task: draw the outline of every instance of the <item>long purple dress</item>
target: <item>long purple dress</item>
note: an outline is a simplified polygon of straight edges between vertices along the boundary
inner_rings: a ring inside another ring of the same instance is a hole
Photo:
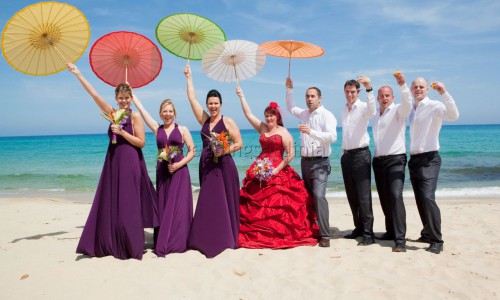
[[[111,255],[120,259],[126,259],[131,258],[142,259],[144,248],[144,228],[150,228],[158,226],[158,219],[157,196],[148,174],[141,149],[132,145],[121,136],[117,135],[117,144],[109,143],[102,172],[91,209],[76,251],[78,253],[96,257],[101,257]],[[122,128],[132,135],[133,129],[131,119],[129,116]],[[108,135],[111,141],[112,132],[108,128]]]
[[[189,243],[189,248],[198,250],[209,258],[215,257],[227,248],[235,249],[237,245],[239,230],[239,201],[240,197],[239,192],[240,187],[238,174],[236,166],[231,155],[226,155],[219,157],[217,163],[213,162],[213,158],[209,143],[210,130],[209,127],[209,119],[204,124],[201,131],[201,136],[203,143],[203,150],[201,155],[199,168],[200,190],[196,209],[190,232]],[[224,124],[223,116],[211,131],[219,133],[227,130]]]
[[[170,174],[168,170],[168,164],[178,162],[182,160],[184,156],[182,153],[173,158],[170,162],[159,160],[157,164],[156,181],[159,204],[159,210],[160,226],[157,241],[155,247],[155,251],[158,256],[164,256],[169,253],[181,253],[186,251],[193,214],[193,201],[190,174],[187,165]],[[163,149],[166,145],[171,146],[177,146],[181,152],[184,147],[182,135],[176,123],[175,127],[170,134],[170,136],[167,136],[163,125],[159,127],[156,140],[158,149]]]

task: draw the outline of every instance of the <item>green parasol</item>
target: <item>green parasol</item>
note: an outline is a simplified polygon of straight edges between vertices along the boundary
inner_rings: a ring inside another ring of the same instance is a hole
[[[184,13],[178,13],[166,17],[158,23],[156,30],[156,36],[160,44],[168,51],[177,56],[188,59],[188,65],[190,60],[201,60],[206,51],[214,45],[224,42],[226,38],[225,34],[219,26],[210,20],[199,15]]]

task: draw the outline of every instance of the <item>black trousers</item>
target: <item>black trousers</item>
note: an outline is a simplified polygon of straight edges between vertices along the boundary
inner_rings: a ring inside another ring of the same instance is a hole
[[[410,156],[409,164],[410,178],[414,192],[418,210],[423,226],[420,236],[428,238],[435,243],[443,243],[441,231],[441,217],[440,210],[436,202],[435,193],[437,186],[438,177],[441,165],[441,157],[437,151],[434,151]]]
[[[398,155],[394,155],[378,157],[374,157],[372,162],[375,180],[378,193],[381,205],[385,218],[385,226],[387,234],[394,236],[395,243],[405,243],[406,233],[406,212],[403,200],[403,191],[405,176],[405,169],[407,162],[407,157],[405,153]]]
[[[343,179],[349,204],[352,212],[355,229],[356,232],[362,233],[364,237],[373,237],[373,224],[374,220],[372,208],[371,185],[371,154],[369,148],[355,153],[344,153],[341,158],[341,164]]]

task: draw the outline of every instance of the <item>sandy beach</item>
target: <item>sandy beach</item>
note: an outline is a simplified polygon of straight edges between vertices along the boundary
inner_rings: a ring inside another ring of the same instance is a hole
[[[392,241],[380,241],[368,247],[358,247],[356,241],[340,238],[352,229],[352,220],[346,199],[330,199],[330,222],[334,236],[331,248],[305,247],[283,250],[253,250],[247,249],[227,250],[213,259],[208,259],[196,251],[169,255],[165,258],[157,258],[152,252],[152,231],[146,230],[145,254],[143,260],[119,260],[112,257],[92,258],[76,254],[75,249],[90,208],[90,204],[66,199],[46,198],[0,198],[1,239],[0,244],[0,299],[306,299],[310,298],[333,299],[498,299],[500,295],[500,234],[498,230],[500,210],[500,199],[479,199],[439,200],[443,223],[444,252],[438,255],[424,251],[427,244],[407,242],[407,253],[391,253]],[[413,199],[405,199],[407,211],[407,238],[416,239],[421,229],[420,219]],[[383,216],[378,200],[374,198],[375,233],[383,232]]]

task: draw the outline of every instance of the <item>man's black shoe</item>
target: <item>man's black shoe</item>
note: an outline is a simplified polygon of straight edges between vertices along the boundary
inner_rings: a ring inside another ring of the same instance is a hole
[[[393,247],[392,252],[406,252],[406,247],[404,243],[396,243],[394,249]]]
[[[427,251],[435,254],[439,254],[442,250],[443,252],[443,244],[439,243],[431,243],[429,247],[425,250]]]
[[[429,244],[433,242],[427,237],[422,236],[415,240],[409,239],[406,240],[413,242],[423,243],[427,243]]]
[[[373,244],[375,242],[373,238],[374,237],[364,237],[362,241],[358,243],[358,246],[367,246]]]
[[[355,238],[363,236],[362,233],[356,230],[353,230],[350,234],[344,235],[344,238],[349,239],[357,239]]]
[[[380,236],[375,236],[375,239],[382,240],[394,240],[394,236],[386,232],[387,233],[385,233]]]

